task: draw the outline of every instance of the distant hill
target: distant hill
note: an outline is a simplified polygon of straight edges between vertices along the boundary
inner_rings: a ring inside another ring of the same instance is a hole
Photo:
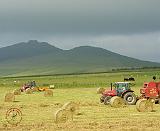
[[[119,68],[140,67],[160,67],[160,63],[159,63],[144,61],[132,58],[115,53],[102,48],[87,46],[83,46],[74,48],[70,50],[63,50],[49,44],[45,42],[39,42],[35,40],[31,40],[28,42],[24,42],[13,45],[6,47],[0,48],[0,76],[12,76],[23,75],[21,76],[28,75],[33,75],[56,74],[79,73],[100,72],[104,72],[113,69]]]

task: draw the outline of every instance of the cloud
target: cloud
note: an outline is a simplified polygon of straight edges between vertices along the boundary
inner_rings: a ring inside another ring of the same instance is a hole
[[[40,41],[45,41],[64,49],[68,49],[72,48],[76,46],[87,45],[98,46],[125,55],[146,60],[159,61],[160,55],[158,48],[160,48],[160,16],[159,14],[160,10],[159,6],[160,2],[159,0],[6,0],[4,1],[0,1],[0,16],[1,20],[0,27],[0,45],[1,47],[32,39],[36,39]]]
[[[160,62],[159,57],[160,59],[160,54],[158,50],[160,49],[160,32],[155,32],[153,33],[136,34],[132,35],[121,35],[105,36],[101,36],[94,39],[95,43],[94,45],[102,47],[118,53],[121,54],[132,57],[144,60],[151,61],[156,61]]]
[[[0,3],[0,9],[1,25],[0,23],[1,32],[12,32],[16,33],[28,32],[46,34],[76,34],[74,33],[81,34],[90,34],[94,35],[101,34],[120,34],[152,32],[160,29],[160,19],[159,14],[160,10],[159,6],[160,2],[159,0],[140,0],[142,1],[136,0],[133,1],[129,0],[84,0],[86,1],[80,0],[47,0],[43,1],[37,0],[6,0]]]

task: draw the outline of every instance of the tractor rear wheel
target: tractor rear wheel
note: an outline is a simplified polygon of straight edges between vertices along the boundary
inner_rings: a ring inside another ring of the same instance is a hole
[[[135,105],[135,104],[137,100],[136,95],[132,92],[128,92],[126,93],[125,93],[123,97],[126,103],[126,104],[131,105]]]
[[[106,98],[105,96],[104,103],[106,105],[110,104],[110,101],[112,97],[111,96],[107,96]]]

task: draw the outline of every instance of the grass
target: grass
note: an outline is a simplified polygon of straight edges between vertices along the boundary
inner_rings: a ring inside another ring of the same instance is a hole
[[[135,77],[136,81],[136,86],[132,87],[135,92],[135,94],[139,95],[139,89],[141,88],[144,81],[151,81],[153,75],[157,75],[159,78],[160,71],[151,72],[131,72],[109,73],[95,74],[77,75],[59,76],[33,77],[11,78],[1,78],[0,81],[0,122],[0,130],[49,130],[70,130],[85,131],[93,130],[97,131],[104,130],[130,130],[134,131],[139,130],[159,130],[160,126],[160,118],[159,120],[160,112],[160,105],[155,105],[154,110],[156,111],[147,113],[148,112],[141,113],[137,111],[135,105],[131,106],[127,106],[122,108],[113,108],[99,103],[99,99],[100,95],[96,93],[97,87],[109,87],[111,82],[119,81],[123,81],[123,76],[131,76]],[[55,84],[54,94],[53,97],[44,97],[43,92],[37,92],[33,94],[28,94],[22,93],[22,95],[16,96],[16,102],[8,103],[4,101],[4,96],[6,92],[9,92],[20,87],[24,83],[31,80],[35,80],[39,86],[46,86],[51,84]],[[66,123],[56,124],[53,119],[54,113],[57,110],[65,103],[72,100],[80,103],[80,107],[77,114],[73,116],[75,117],[73,122],[70,121]],[[16,107],[20,108],[23,114],[23,119],[21,123],[16,127],[9,125],[6,126],[5,121],[5,114],[7,109],[12,107]]]

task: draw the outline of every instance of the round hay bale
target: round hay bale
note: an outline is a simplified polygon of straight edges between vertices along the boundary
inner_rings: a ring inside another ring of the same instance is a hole
[[[97,94],[101,94],[106,90],[104,88],[100,87],[98,88],[97,89]]]
[[[140,112],[149,112],[153,111],[153,108],[154,100],[150,99],[146,100],[148,99],[141,99],[137,101],[136,105],[136,109]]]
[[[29,88],[27,89],[26,90],[26,94],[33,94],[33,90]]]
[[[125,102],[121,97],[115,96],[111,98],[110,103],[111,106],[116,108],[123,107],[125,104]]]
[[[14,93],[7,93],[5,96],[5,102],[11,102],[15,101],[15,97]]]
[[[71,119],[73,122],[73,116],[78,108],[79,108],[79,105],[76,103],[72,101],[65,103],[62,107],[62,109],[66,110],[66,111],[68,114],[67,113],[68,119]]]
[[[76,102],[71,101],[66,103],[62,106],[62,109],[66,109],[65,110],[70,112],[73,113],[78,109],[78,104],[74,103]]]
[[[64,109],[60,109],[56,111],[54,115],[55,122],[57,123],[61,123],[62,122],[63,123],[67,121],[68,119],[67,111]]]
[[[51,90],[47,90],[44,92],[44,96],[47,97],[53,96],[53,91]]]
[[[20,89],[16,89],[15,91],[14,89],[14,95],[21,95],[21,90]]]
[[[56,87],[54,85],[50,85],[49,87],[50,89],[54,89]]]

